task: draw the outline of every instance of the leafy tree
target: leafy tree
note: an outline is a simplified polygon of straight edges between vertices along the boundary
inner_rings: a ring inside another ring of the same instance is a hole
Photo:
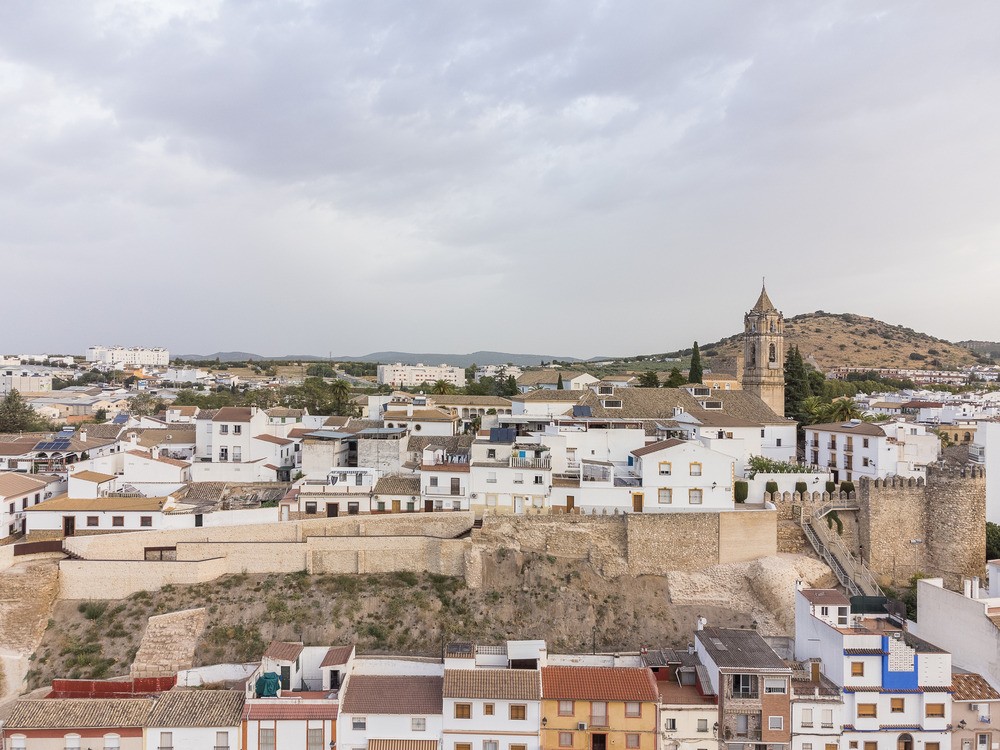
[[[6,433],[11,432],[25,432],[45,429],[51,426],[27,404],[17,390],[12,390],[0,403],[0,432]]]
[[[785,388],[785,416],[795,420],[800,426],[808,421],[810,416],[809,412],[805,409],[804,404],[812,394],[810,380],[798,347],[793,347],[789,352],[784,366]]]
[[[105,422],[108,418],[108,414],[107,409],[103,408],[98,409],[94,416],[95,421],[100,422]]]
[[[306,376],[313,377],[327,377],[331,378],[336,377],[336,372],[333,366],[328,363],[316,363],[309,365],[306,369]]]
[[[497,395],[506,398],[511,398],[519,393],[516,377],[512,375],[509,375],[498,390]]]
[[[164,402],[146,391],[138,394],[131,399],[129,403],[129,411],[134,416],[146,416],[156,413],[165,407]]]
[[[657,388],[660,386],[659,378],[657,372],[653,370],[646,370],[638,377],[638,383],[640,387]]]
[[[986,527],[986,555],[988,560],[1000,559],[1000,525],[991,522],[987,522]]]
[[[664,387],[675,388],[682,386],[687,382],[684,376],[678,367],[673,367],[670,372],[668,378],[664,384]]]
[[[703,383],[703,371],[698,343],[696,340],[693,344],[689,371],[688,380],[689,383]]]

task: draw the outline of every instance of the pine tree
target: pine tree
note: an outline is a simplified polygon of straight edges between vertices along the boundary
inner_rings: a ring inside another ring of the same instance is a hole
[[[0,432],[8,433],[29,431],[40,428],[42,421],[33,409],[26,403],[17,390],[12,390],[0,403]]]
[[[689,383],[703,383],[703,369],[701,363],[700,352],[697,340],[693,344],[688,380]]]
[[[658,374],[653,370],[647,370],[642,373],[638,379],[638,383],[639,387],[656,388],[660,387],[660,384]]]
[[[557,390],[564,390],[564,386],[563,379],[561,373],[560,373],[558,377],[557,384]]]
[[[667,380],[664,385],[664,387],[675,388],[682,386],[687,382],[684,377],[681,371],[678,367],[673,367],[670,372]]]
[[[809,376],[799,349],[797,346],[790,349],[784,368],[785,386],[785,414],[802,425],[810,420],[810,414],[805,405],[808,398],[813,395]]]

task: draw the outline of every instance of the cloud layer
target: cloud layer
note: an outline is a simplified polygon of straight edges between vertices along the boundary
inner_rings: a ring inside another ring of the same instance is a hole
[[[820,309],[870,314],[949,338],[999,338],[1000,302],[988,287],[1000,268],[997,184],[1000,179],[1000,47],[995,42],[1000,6],[984,2],[945,7],[933,3],[497,2],[116,2],[20,2],[0,5],[0,250],[7,311],[27,325],[4,326],[0,350],[82,351],[91,342],[164,345],[178,352],[244,348],[265,353],[362,353],[378,349],[554,351],[583,355],[661,351],[734,333],[766,273],[772,298],[789,314]]]

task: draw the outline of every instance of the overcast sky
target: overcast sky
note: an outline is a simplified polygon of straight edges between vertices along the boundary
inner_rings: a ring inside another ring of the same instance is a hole
[[[163,345],[180,354],[240,349],[262,353],[361,354],[377,350],[465,352],[479,349],[584,356],[664,351],[737,333],[766,273],[770,296],[787,316],[819,309],[870,315],[950,339],[1000,339],[1000,2],[592,2],[585,0],[290,2],[8,0],[0,5],[0,352],[83,351],[88,344]]]

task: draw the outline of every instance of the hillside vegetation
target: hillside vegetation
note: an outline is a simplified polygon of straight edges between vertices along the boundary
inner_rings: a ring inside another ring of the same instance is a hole
[[[888,368],[949,369],[975,364],[978,360],[976,354],[964,347],[905,327],[886,323],[873,318],[846,313],[838,314],[820,311],[786,318],[785,335],[786,352],[790,347],[797,346],[806,362],[820,369],[827,369],[838,366]],[[702,355],[714,369],[732,371],[742,346],[740,334],[701,347]]]

